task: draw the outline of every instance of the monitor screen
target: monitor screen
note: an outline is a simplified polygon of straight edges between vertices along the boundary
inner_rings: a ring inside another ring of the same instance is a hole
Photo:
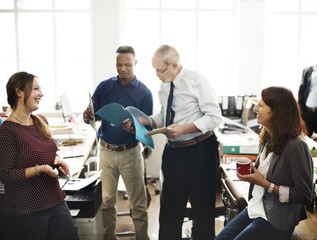
[[[73,113],[69,100],[69,99],[66,93],[64,93],[64,94],[60,96],[60,100],[62,108],[62,112],[63,116],[65,122],[67,122],[67,121],[71,116],[72,118]]]

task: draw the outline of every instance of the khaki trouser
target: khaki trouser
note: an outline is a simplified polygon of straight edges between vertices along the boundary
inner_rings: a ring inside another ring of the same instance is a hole
[[[125,185],[130,200],[132,215],[136,236],[135,240],[149,240],[147,233],[148,226],[147,207],[147,201],[144,180],[144,164],[139,145],[137,147],[129,149],[125,151],[118,152],[112,151],[100,145],[99,144],[100,156],[100,169],[104,169],[101,175],[102,187],[102,195],[103,221],[105,233],[104,240],[112,240],[116,239],[115,235],[116,227],[116,211],[117,191],[119,176],[121,175]]]

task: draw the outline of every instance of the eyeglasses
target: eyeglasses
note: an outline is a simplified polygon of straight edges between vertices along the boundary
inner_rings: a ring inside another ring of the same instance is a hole
[[[173,63],[170,64],[170,65],[163,70],[156,69],[156,73],[160,75],[161,75],[171,67]]]

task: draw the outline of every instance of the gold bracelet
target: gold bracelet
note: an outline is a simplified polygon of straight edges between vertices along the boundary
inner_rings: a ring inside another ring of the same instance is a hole
[[[39,174],[38,169],[39,165],[35,165],[35,172],[37,176],[40,176],[40,172]]]

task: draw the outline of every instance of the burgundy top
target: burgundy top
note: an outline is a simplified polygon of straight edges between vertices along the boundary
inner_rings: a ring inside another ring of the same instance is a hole
[[[30,213],[50,208],[62,202],[66,195],[61,189],[59,185],[58,179],[51,177],[45,173],[28,179],[25,178],[25,169],[29,167],[33,167],[38,164],[39,165],[47,164],[53,166],[56,155],[57,147],[53,139],[48,140],[42,139],[34,125],[26,126],[10,121],[4,121],[0,127],[0,180],[5,186],[5,211],[9,213],[22,214]],[[48,121],[43,117],[46,122]]]

